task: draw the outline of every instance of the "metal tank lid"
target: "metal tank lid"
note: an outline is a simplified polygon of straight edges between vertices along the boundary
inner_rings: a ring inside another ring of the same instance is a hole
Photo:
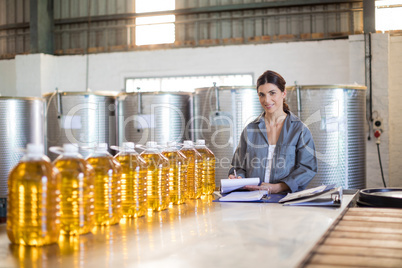
[[[366,90],[367,88],[366,86],[360,85],[349,85],[335,84],[333,85],[297,85],[302,89],[351,89]],[[297,87],[294,85],[292,86],[287,86],[286,89],[289,89]]]
[[[192,93],[193,92],[177,91],[154,91],[150,92],[150,91],[143,92],[139,91],[141,92],[136,91],[138,92],[120,92],[117,96],[117,97],[129,95],[135,95],[139,93],[140,93],[143,95],[162,95],[166,94],[173,95],[191,95]]]
[[[37,100],[42,101],[44,100],[40,97],[23,97],[7,96],[0,96],[0,100],[11,100],[9,99],[14,100],[32,100],[30,101]]]
[[[59,91],[59,94],[63,96],[76,95],[90,95],[101,96],[112,97],[116,97],[118,93],[119,92],[113,91],[93,91],[95,92],[88,91],[90,92],[84,91],[80,91],[82,92],[76,91],[78,92],[72,91]],[[47,97],[52,95],[55,94],[55,91],[49,93],[43,94],[43,97]]]
[[[216,87],[220,90],[228,90],[245,89],[256,89],[256,86],[254,85],[248,86],[218,86]],[[199,88],[195,89],[195,92],[210,90],[214,89],[213,85],[212,87],[207,87]]]

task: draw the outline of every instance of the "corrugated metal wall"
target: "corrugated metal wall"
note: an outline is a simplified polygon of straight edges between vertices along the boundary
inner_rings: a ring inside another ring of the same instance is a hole
[[[322,0],[315,5],[301,5],[302,1],[291,1],[293,6],[282,7],[272,6],[270,2],[283,4],[287,2],[256,0],[176,0],[176,11],[170,11],[171,15],[176,13],[175,31],[176,39],[174,44],[157,45],[156,47],[181,47],[274,42],[306,40],[315,40],[331,38],[345,38],[349,35],[361,33],[363,29],[362,1],[351,0],[347,3],[331,4],[322,4]],[[155,48],[155,45],[149,46],[135,46],[135,39],[135,4],[135,0],[54,0],[54,39],[55,54],[74,54],[131,50]],[[0,58],[10,58],[22,53],[29,53],[29,0],[0,0]]]
[[[134,24],[136,19],[111,19],[110,16],[118,14],[135,13],[135,0],[99,0],[95,1],[91,0],[54,0],[55,32],[55,54],[68,54],[85,53],[87,48],[92,52],[104,52],[115,49],[122,50],[127,45],[128,36],[134,33],[133,28],[128,32],[126,25]],[[89,31],[89,43],[87,42],[88,38],[88,29]]]
[[[16,54],[30,53],[29,52],[30,41],[29,26],[30,7],[29,0],[0,0],[0,60],[2,57],[7,58],[12,57]]]
[[[227,12],[212,12],[208,14],[185,15],[176,17],[176,44],[208,45],[232,43],[244,43],[288,41],[345,37],[351,34],[361,33],[363,28],[362,13],[362,2],[352,2],[348,3],[311,5],[304,6],[256,8],[249,4],[250,10]],[[212,0],[208,1],[198,0],[177,0],[177,9],[186,8],[196,8],[203,7],[208,4],[218,6],[229,5],[233,6],[243,4],[246,9],[248,4],[274,2],[259,0]]]

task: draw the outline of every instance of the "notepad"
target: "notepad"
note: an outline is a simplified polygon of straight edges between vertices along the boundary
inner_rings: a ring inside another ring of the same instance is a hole
[[[239,202],[256,201],[261,200],[264,195],[264,193],[259,191],[245,191],[241,192],[233,192],[219,199],[220,202],[232,202],[236,201]]]
[[[258,186],[260,182],[260,179],[258,178],[244,178],[242,179],[221,179],[221,193],[228,193],[241,188],[247,185],[254,185]]]

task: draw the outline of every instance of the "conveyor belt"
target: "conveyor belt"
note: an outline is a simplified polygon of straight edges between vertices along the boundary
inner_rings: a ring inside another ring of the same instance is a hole
[[[332,227],[317,245],[310,253],[305,262],[302,263],[300,267],[312,268],[341,267],[402,267],[402,209],[376,208],[349,208],[342,218]]]

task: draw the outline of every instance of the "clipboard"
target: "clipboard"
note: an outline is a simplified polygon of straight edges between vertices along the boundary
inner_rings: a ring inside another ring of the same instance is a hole
[[[335,188],[335,184],[330,184],[332,185],[323,185],[316,187],[297,192],[293,193],[288,193],[284,198],[279,201],[279,203],[282,203],[299,199],[311,197],[316,196],[329,191]]]
[[[231,201],[225,201],[225,199],[222,200],[220,199],[231,194],[238,193],[248,193],[245,191],[243,192],[234,192],[227,194],[222,194],[222,197],[217,199],[213,200],[213,202],[232,203],[278,203],[280,199],[281,199],[286,195],[282,194],[271,194],[269,198],[263,197],[261,199],[255,200],[257,199],[251,200],[244,200],[244,198],[235,199],[234,197]]]
[[[315,206],[336,207],[340,207],[342,202],[343,191],[342,187],[338,187],[332,189],[328,191],[323,192],[313,196],[301,198],[296,200],[290,201],[285,202],[284,205],[287,206]]]

